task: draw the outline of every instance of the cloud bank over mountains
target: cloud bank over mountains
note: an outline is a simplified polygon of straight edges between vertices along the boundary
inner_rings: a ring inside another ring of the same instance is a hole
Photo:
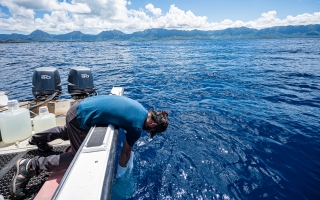
[[[191,10],[185,11],[180,9],[174,4],[170,6],[169,11],[165,13],[160,9],[151,4],[147,4],[144,8],[137,10],[127,8],[132,2],[124,0],[71,0],[67,1],[47,0],[0,0],[0,31],[12,32],[29,33],[37,29],[52,33],[67,33],[71,31],[81,31],[85,33],[97,34],[105,30],[120,30],[127,33],[153,28],[159,28],[185,30],[191,30],[195,29],[202,30],[222,30],[227,28],[244,27],[260,29],[276,26],[298,25],[319,24],[320,20],[320,12],[306,13],[295,16],[290,15],[283,19],[278,19],[276,11],[271,11],[264,13],[257,19],[245,22],[240,20],[233,21],[228,18],[220,22],[208,22],[207,16],[196,16]]]

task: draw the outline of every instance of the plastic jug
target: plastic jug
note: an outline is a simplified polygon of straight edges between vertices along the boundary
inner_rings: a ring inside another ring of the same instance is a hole
[[[7,93],[2,91],[0,93],[0,106],[6,106],[8,102],[8,100]]]
[[[19,105],[17,100],[10,100],[12,101],[8,101],[8,110],[5,111],[0,113],[0,120],[1,134],[3,142],[8,143],[12,143],[14,142],[23,140],[31,136],[32,132],[32,128],[30,118],[29,110],[24,108],[19,108]]]
[[[34,117],[33,121],[34,127],[34,131],[35,133],[39,133],[40,132],[51,128],[56,126],[56,122],[55,115],[51,113],[48,112],[48,110],[47,106],[44,106],[39,108],[39,115],[35,117]]]

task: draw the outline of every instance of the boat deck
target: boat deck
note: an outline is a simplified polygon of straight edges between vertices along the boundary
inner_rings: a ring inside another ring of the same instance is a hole
[[[32,158],[36,156],[44,156],[57,155],[65,152],[70,145],[61,143],[61,145],[55,145],[52,151],[45,153],[40,153],[37,149],[29,147],[22,149],[24,151],[19,151],[19,149],[15,149],[15,152],[6,151],[8,152],[4,153],[1,150],[0,160],[0,164],[1,168],[0,173],[0,194],[3,195],[4,199],[12,199],[10,192],[10,186],[12,178],[14,175],[13,167],[17,160],[21,158]],[[27,195],[25,199],[34,199],[42,186],[46,181],[49,177],[51,173],[43,171],[39,176],[33,176],[26,187]]]

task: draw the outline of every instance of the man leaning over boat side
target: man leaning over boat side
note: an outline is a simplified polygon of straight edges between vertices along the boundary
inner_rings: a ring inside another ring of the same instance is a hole
[[[41,157],[37,156],[31,159],[27,158],[19,159],[16,163],[14,169],[14,176],[12,180],[11,189],[12,197],[16,199],[20,199],[24,198],[26,194],[24,190],[28,182],[33,175],[38,175],[43,171],[57,171],[63,169],[67,169],[77,151],[80,147],[91,127],[95,125],[106,125],[111,124],[126,130],[126,139],[124,143],[120,154],[116,178],[120,177],[126,172],[128,165],[132,164],[132,160],[134,155],[133,150],[134,143],[139,139],[143,130],[149,133],[151,138],[157,134],[166,130],[168,126],[168,122],[167,118],[168,114],[166,111],[158,112],[151,110],[147,111],[140,103],[127,97],[110,95],[101,95],[99,96],[91,97],[73,104],[67,113],[65,126],[58,126],[36,134],[28,141],[31,145],[37,145],[39,151],[47,151],[52,149],[52,146],[47,144],[49,142],[59,138],[65,140],[70,140],[72,152],[68,152],[57,155],[53,155],[46,157]]]

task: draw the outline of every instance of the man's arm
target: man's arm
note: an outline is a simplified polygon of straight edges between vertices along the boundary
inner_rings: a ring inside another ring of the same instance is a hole
[[[130,154],[132,150],[133,152],[133,147],[130,147],[125,139],[124,145],[123,145],[119,160],[119,164],[120,166],[125,168],[126,167],[127,167],[128,160],[130,159]]]

